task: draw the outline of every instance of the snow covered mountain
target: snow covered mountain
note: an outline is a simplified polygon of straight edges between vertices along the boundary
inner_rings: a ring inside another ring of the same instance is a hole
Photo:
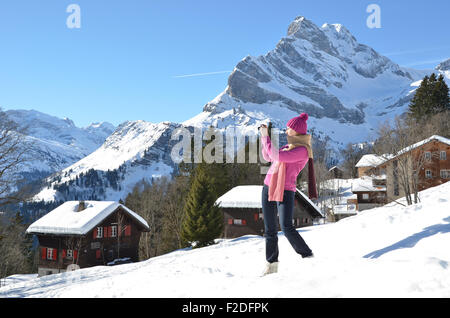
[[[63,119],[33,110],[6,110],[5,112],[10,120],[14,121],[20,129],[26,128],[26,135],[25,140],[30,143],[31,147],[29,154],[29,160],[19,169],[22,173],[29,181],[33,181],[65,168],[89,154],[102,145],[106,138],[113,132],[115,127],[111,124],[106,122],[91,124],[90,126],[83,128],[76,127],[70,119],[66,118]]]
[[[339,158],[339,148],[348,143],[364,142],[374,137],[378,123],[405,112],[412,97],[422,78],[434,70],[420,71],[401,67],[364,44],[360,44],[345,27],[339,24],[324,24],[321,28],[303,17],[298,17],[289,25],[286,37],[282,38],[273,50],[262,56],[254,57],[248,56],[238,63],[228,80],[227,88],[213,100],[205,105],[201,113],[181,123],[184,127],[216,127],[223,130],[231,126],[237,127],[244,135],[257,134],[257,126],[268,120],[272,121],[275,127],[283,128],[288,120],[302,112],[308,112],[310,116],[308,122],[310,132],[322,139],[330,138],[329,146],[334,148]],[[59,172],[47,181],[47,186],[34,199],[54,200],[93,199],[117,200],[125,197],[135,183],[143,178],[150,181],[152,177],[172,174],[176,166],[169,157],[172,144],[167,137],[179,124],[165,122],[156,124],[143,121],[122,123],[97,151]],[[444,69],[447,64],[443,62],[440,67]]]
[[[450,58],[440,63],[436,68],[436,69],[438,72],[438,73],[443,75],[446,82],[448,85],[450,82]]]
[[[380,122],[389,119],[404,112],[417,86],[417,82],[433,70],[420,71],[401,67],[366,45],[358,43],[354,36],[341,24],[324,24],[321,28],[300,15],[289,25],[286,37],[282,38],[273,50],[262,56],[248,56],[238,63],[228,80],[227,88],[213,100],[205,105],[202,113],[184,122],[185,125],[202,126],[212,125],[221,128],[231,124],[256,128],[264,119],[270,119],[276,127],[283,128],[289,119],[303,112],[307,112],[310,116],[309,125],[318,135],[331,137],[331,145],[337,148],[348,142],[361,142],[374,137],[374,130]]]
[[[436,68],[436,70],[442,71],[442,72],[446,71],[450,71],[450,58],[440,63]]]
[[[448,249],[450,242],[450,182],[420,192],[420,203],[409,206],[403,206],[393,202],[385,206],[361,212],[357,215],[337,222],[303,228],[298,230],[315,254],[314,258],[302,259],[292,248],[283,233],[279,233],[280,264],[278,273],[260,277],[265,265],[264,238],[260,236],[245,236],[234,239],[220,240],[218,244],[193,250],[179,250],[141,262],[110,267],[100,266],[38,278],[34,275],[7,278],[5,287],[0,288],[0,297],[207,297],[236,298],[321,297],[450,297],[450,260]]]
[[[170,157],[172,146],[179,141],[170,139],[174,129],[181,125],[169,122],[153,123],[139,120],[137,121],[127,121],[118,126],[116,130],[112,133],[98,149],[80,160],[46,179],[46,186],[33,198],[38,201],[68,200],[87,199],[114,200],[124,199],[136,183],[142,180],[149,182],[154,178],[171,175],[177,166]]]

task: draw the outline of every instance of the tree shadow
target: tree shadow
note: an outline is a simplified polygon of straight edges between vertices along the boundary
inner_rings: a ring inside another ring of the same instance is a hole
[[[404,239],[382,249],[377,250],[367,254],[362,257],[366,258],[377,258],[387,253],[398,249],[407,248],[411,248],[415,246],[421,239],[427,238],[439,233],[446,233],[450,232],[450,217],[442,219],[448,224],[436,224],[425,228],[420,232],[414,234]]]

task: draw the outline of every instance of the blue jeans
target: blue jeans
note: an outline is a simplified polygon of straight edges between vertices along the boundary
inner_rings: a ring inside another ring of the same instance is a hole
[[[264,235],[266,243],[266,260],[270,263],[277,262],[279,253],[278,246],[278,236],[277,211],[279,215],[281,229],[292,246],[297,253],[304,257],[310,256],[313,252],[311,250],[297,231],[293,224],[293,217],[295,192],[287,190],[284,190],[283,202],[272,201],[268,201],[268,186],[264,184],[262,191],[262,206],[264,221],[265,232]]]

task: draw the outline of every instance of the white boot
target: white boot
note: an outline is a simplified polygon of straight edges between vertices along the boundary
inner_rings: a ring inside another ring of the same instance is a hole
[[[262,276],[265,276],[269,274],[276,273],[278,272],[278,262],[274,262],[272,263],[266,262],[266,267],[264,271]]]

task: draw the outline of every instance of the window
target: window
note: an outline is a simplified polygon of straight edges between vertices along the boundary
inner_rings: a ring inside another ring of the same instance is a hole
[[[365,193],[362,194],[362,199],[364,200],[368,200],[369,198],[369,194]]]
[[[440,170],[440,177],[444,179],[450,179],[450,170],[446,169],[448,170]]]
[[[117,226],[111,226],[111,237],[116,237],[117,235]]]
[[[446,151],[441,151],[440,154],[440,160],[446,160],[447,159],[446,156]]]
[[[47,259],[52,259],[53,257],[53,248],[47,248]]]
[[[428,178],[432,178],[432,174],[431,170],[425,170],[425,177]]]
[[[97,227],[97,234],[96,238],[102,238],[103,236],[103,227]]]
[[[425,158],[427,161],[431,160],[431,152],[427,151],[426,153],[425,151]]]
[[[47,248],[47,252],[46,255],[48,260],[56,260],[57,258],[57,250],[53,248]]]
[[[233,224],[236,225],[246,225],[246,220],[244,219],[233,219]]]

